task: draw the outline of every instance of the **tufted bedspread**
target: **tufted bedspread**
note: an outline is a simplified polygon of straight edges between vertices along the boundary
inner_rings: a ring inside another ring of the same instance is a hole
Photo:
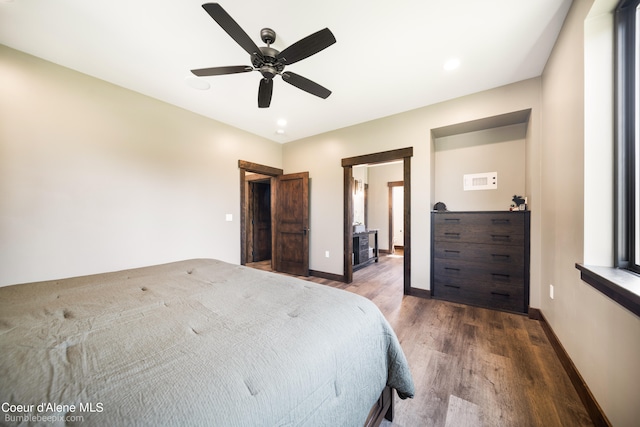
[[[373,302],[352,293],[293,278],[208,259],[198,259],[116,272],[51,281],[0,287],[0,424],[91,425],[127,426],[132,425],[306,426],[361,426],[386,384],[396,389],[401,398],[412,397],[414,390],[407,363],[393,331]]]

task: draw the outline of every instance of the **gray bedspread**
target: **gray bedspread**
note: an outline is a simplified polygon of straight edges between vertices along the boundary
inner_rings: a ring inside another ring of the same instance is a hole
[[[300,426],[361,426],[385,385],[393,386],[402,398],[413,396],[414,388],[405,357],[391,328],[373,302],[352,293],[293,278],[208,259],[198,259],[104,274],[3,287],[0,293],[0,424],[93,425],[126,426],[133,425]]]

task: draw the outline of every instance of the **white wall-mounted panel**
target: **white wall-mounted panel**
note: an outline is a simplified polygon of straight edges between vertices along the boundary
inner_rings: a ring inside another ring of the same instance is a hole
[[[488,172],[486,173],[467,174],[463,175],[463,191],[488,190],[498,190],[498,172]]]

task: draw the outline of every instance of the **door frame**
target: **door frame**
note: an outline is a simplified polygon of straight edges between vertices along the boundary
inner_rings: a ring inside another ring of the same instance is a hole
[[[271,177],[271,185],[272,197],[275,186],[275,177],[283,174],[284,170],[242,160],[238,160],[238,165],[240,172],[240,209],[241,255],[240,265],[246,265],[247,261],[247,220],[248,214],[247,191],[247,185],[246,172],[255,173]],[[272,269],[273,265],[273,228],[272,230]],[[273,196],[271,201],[272,207],[272,225],[273,223],[273,209],[274,199]]]
[[[404,295],[411,295],[411,158],[413,154],[413,147],[399,149],[342,159],[343,175],[343,204],[344,212],[343,219],[344,239],[343,246],[344,278],[346,283],[351,283],[353,279],[353,267],[352,263],[353,243],[353,166],[371,164],[380,164],[399,160],[403,160],[404,204],[404,212],[403,216],[404,228]]]

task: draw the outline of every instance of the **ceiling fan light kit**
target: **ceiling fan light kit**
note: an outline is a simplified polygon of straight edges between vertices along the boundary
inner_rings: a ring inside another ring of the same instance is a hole
[[[302,39],[280,52],[270,46],[276,39],[276,32],[269,28],[263,28],[260,33],[261,39],[268,46],[258,47],[245,32],[218,3],[207,3],[202,5],[205,10],[232,39],[250,55],[252,66],[236,66],[216,67],[190,70],[195,75],[201,77],[258,71],[261,73],[262,77],[260,81],[258,93],[258,108],[266,108],[270,107],[273,89],[273,79],[279,74],[285,82],[304,91],[321,98],[325,99],[332,93],[328,89],[304,77],[292,72],[284,71],[285,67],[320,52],[335,43],[336,39],[329,29],[325,28]]]

